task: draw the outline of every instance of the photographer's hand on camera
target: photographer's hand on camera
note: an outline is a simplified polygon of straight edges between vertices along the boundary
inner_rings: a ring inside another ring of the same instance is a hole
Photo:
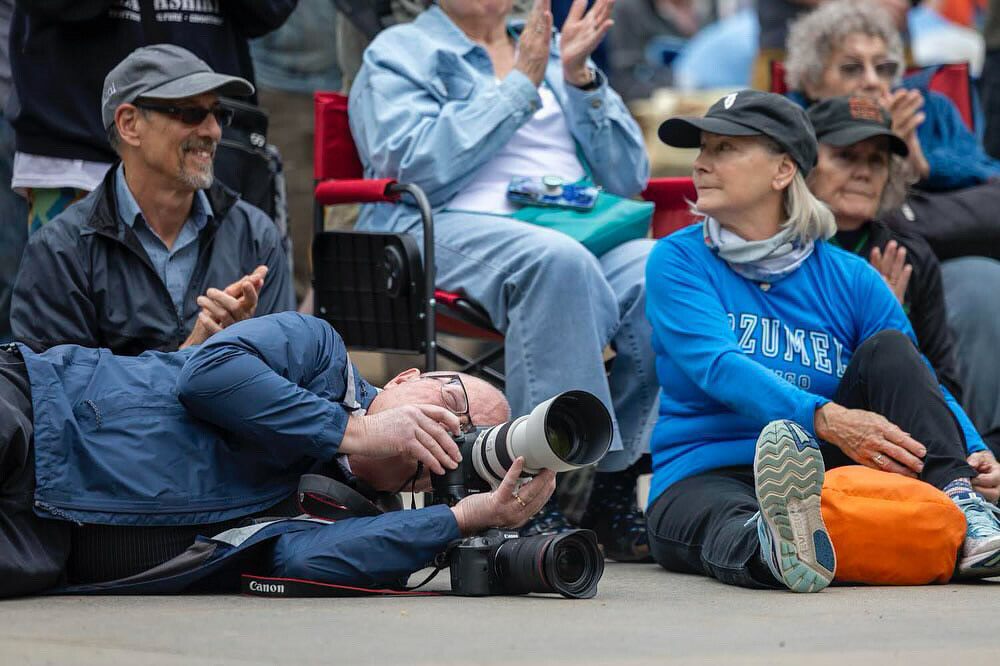
[[[346,430],[338,451],[343,454],[353,454],[373,458],[400,457],[413,463],[420,462],[435,474],[444,474],[446,469],[455,469],[461,461],[462,457],[451,433],[461,433],[460,418],[445,408],[427,404],[417,404],[392,408],[370,415],[351,415]]]
[[[513,528],[521,525],[539,511],[555,490],[555,472],[545,469],[527,483],[518,487],[518,480],[524,465],[524,457],[518,457],[513,463],[499,486],[491,492],[474,494],[465,497],[452,508],[460,529],[464,535],[470,535],[491,527],[500,527]]]

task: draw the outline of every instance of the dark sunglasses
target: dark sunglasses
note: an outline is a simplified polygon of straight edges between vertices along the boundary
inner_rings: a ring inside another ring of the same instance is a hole
[[[885,80],[893,80],[899,71],[900,63],[893,61],[883,61],[872,65],[878,77]],[[849,79],[857,79],[864,75],[867,65],[859,62],[847,62],[839,65],[838,68],[843,77]]]
[[[230,126],[234,113],[231,109],[218,105],[208,108],[197,106],[178,106],[159,104],[138,100],[133,103],[137,108],[159,112],[170,116],[189,126],[199,126],[209,114],[213,114],[220,127]]]

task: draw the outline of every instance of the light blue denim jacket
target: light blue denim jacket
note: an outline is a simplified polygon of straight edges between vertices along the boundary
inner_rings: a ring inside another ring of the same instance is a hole
[[[391,178],[422,187],[435,210],[444,207],[471,180],[477,168],[488,162],[542,104],[536,86],[524,75],[515,69],[497,86],[487,50],[473,42],[435,5],[411,23],[392,27],[380,33],[364,53],[363,64],[351,89],[349,105],[350,126],[368,178]],[[564,83],[558,48],[559,35],[555,35],[545,76],[566,116],[568,127],[582,150],[596,182],[610,192],[624,196],[637,195],[649,179],[649,162],[639,127],[602,73],[598,89],[585,91]],[[401,230],[417,222],[412,207],[375,204],[363,207],[358,228]]]

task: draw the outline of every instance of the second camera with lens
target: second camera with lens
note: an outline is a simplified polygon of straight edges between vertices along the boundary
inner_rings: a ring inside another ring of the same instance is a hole
[[[608,410],[598,398],[586,391],[575,390],[562,393],[540,404],[529,414],[499,425],[476,429],[455,438],[463,458],[458,467],[441,475],[432,475],[433,502],[453,505],[469,494],[490,491],[498,487],[516,458],[524,457],[523,476],[532,476],[543,470],[568,471],[596,463],[605,455],[612,441],[612,422]],[[452,592],[470,596],[556,592],[568,598],[588,598],[594,596],[604,569],[604,562],[594,533],[588,530],[575,530],[559,534],[519,537],[516,531],[491,529],[459,541],[448,552]]]
[[[452,592],[465,596],[481,596],[503,594],[558,593],[567,598],[592,598],[596,593],[598,583],[604,571],[604,562],[594,533],[589,530],[575,530],[559,534],[519,537],[516,531],[491,529],[461,541],[449,551],[448,562],[450,569]]]

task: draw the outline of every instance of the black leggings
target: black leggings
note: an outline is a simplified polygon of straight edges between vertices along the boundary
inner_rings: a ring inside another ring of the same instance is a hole
[[[759,556],[760,547],[755,522],[746,523],[758,509],[752,467],[748,465],[712,470],[684,479],[672,485],[657,498],[647,513],[647,525],[652,556],[667,570],[712,576],[725,583],[747,587],[782,587]],[[866,340],[855,352],[832,400],[841,406],[878,412],[910,434],[928,449],[921,479],[939,488],[956,479],[976,475],[966,462],[965,439],[957,421],[945,402],[935,378],[908,337],[896,331],[884,331]],[[832,444],[820,443],[827,469],[855,463]]]

